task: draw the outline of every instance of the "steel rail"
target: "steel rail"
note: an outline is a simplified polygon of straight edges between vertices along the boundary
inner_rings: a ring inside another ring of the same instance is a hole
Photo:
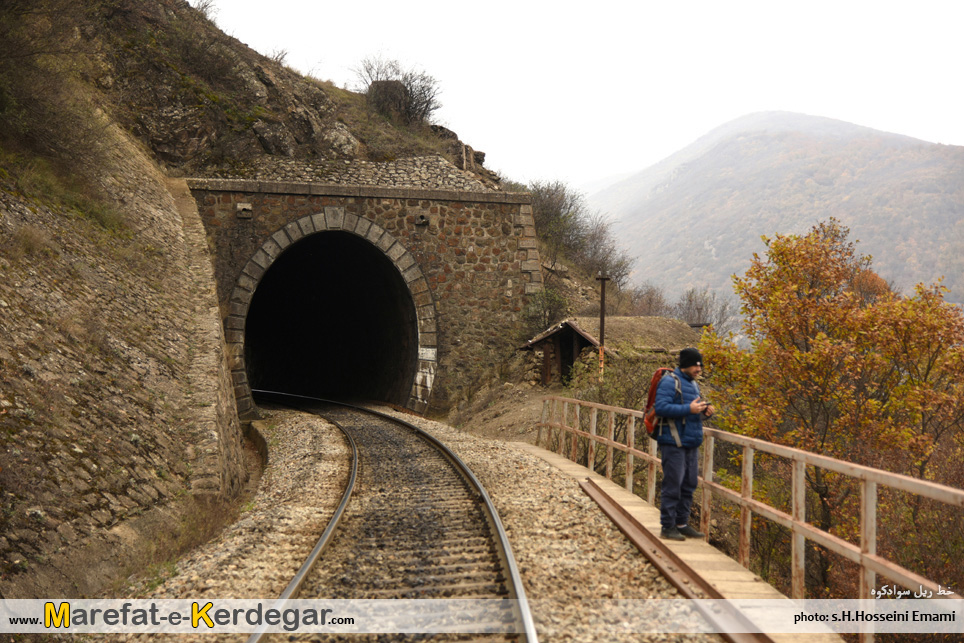
[[[517,621],[521,622],[523,639],[528,643],[538,643],[538,638],[530,608],[516,561],[513,555],[507,534],[490,497],[481,483],[468,466],[447,446],[435,437],[411,423],[381,412],[338,401],[307,396],[254,389],[252,393],[300,400],[304,402],[312,402],[336,405],[377,416],[408,428],[443,454],[478,495],[488,521],[496,537],[497,553],[508,575],[507,591],[515,601]],[[312,553],[318,550],[318,556],[324,548],[319,541]],[[248,643],[257,643],[258,639],[253,635],[248,639]],[[292,597],[283,594],[279,600]],[[354,481],[354,466],[351,480]],[[308,566],[307,560],[302,570]],[[304,575],[311,570],[309,566]]]
[[[278,599],[279,603],[297,597],[305,580],[328,545],[341,520],[353,492],[358,473],[358,449],[352,436],[339,423],[329,420],[341,431],[347,439],[351,450],[351,468],[348,482],[339,504],[322,534],[303,564]],[[259,630],[251,634],[246,643],[258,643],[265,634],[266,625],[263,625]],[[265,391],[261,393],[270,393]]]
[[[602,510],[627,537],[653,564],[662,575],[687,599],[707,599],[726,600],[722,594],[623,507],[610,496],[591,478],[578,482],[584,492],[599,505]],[[726,632],[728,621],[711,610],[701,608],[701,603],[695,603],[697,608],[705,618],[716,626],[721,636],[732,643],[773,643],[773,639],[764,633],[740,632]],[[755,629],[755,625],[742,614],[726,616],[736,621],[734,630]]]

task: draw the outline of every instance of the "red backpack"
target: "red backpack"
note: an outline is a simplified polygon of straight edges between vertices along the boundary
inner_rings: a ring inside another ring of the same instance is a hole
[[[658,430],[664,418],[656,416],[654,405],[656,393],[660,382],[664,376],[671,376],[675,381],[676,394],[682,399],[681,388],[679,378],[675,376],[674,369],[666,367],[660,367],[654,373],[652,377],[648,393],[644,416],[644,422],[647,432],[652,439],[657,439],[658,435]]]

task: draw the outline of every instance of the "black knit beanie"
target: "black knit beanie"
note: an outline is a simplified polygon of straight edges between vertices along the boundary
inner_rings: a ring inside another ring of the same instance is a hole
[[[702,366],[702,358],[700,352],[694,348],[686,348],[681,350],[679,356],[679,367],[682,369],[690,367],[698,364]]]

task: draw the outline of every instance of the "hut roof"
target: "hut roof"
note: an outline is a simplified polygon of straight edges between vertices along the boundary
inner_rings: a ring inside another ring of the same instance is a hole
[[[606,320],[606,348],[626,357],[648,353],[675,353],[683,348],[696,345],[700,336],[700,331],[679,320],[657,317],[642,317],[608,316]],[[528,341],[522,348],[530,348],[565,328],[570,327],[594,346],[599,346],[599,317],[575,317],[556,324]]]
[[[684,348],[697,345],[701,332],[680,320],[658,317],[607,316],[605,322],[605,343],[620,354],[627,357],[644,353],[675,353]],[[575,317],[574,322],[586,332],[595,337],[599,336],[599,317]]]
[[[599,343],[598,339],[592,335],[588,333],[576,323],[574,317],[555,324],[541,333],[527,341],[520,349],[529,349],[534,348],[544,341],[556,334],[563,331],[568,328],[578,335],[586,344],[598,347]],[[606,348],[606,352],[612,352],[610,349]]]

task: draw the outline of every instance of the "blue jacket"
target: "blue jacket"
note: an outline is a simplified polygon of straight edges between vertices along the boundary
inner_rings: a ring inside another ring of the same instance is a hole
[[[668,374],[663,377],[658,386],[654,402],[654,409],[657,416],[669,419],[658,429],[659,433],[657,440],[659,444],[677,446],[669,426],[669,422],[675,423],[679,435],[681,447],[690,448],[701,446],[703,439],[702,414],[691,414],[689,408],[691,402],[701,396],[697,383],[677,367],[672,375]],[[677,394],[673,374],[679,379],[681,398]]]

